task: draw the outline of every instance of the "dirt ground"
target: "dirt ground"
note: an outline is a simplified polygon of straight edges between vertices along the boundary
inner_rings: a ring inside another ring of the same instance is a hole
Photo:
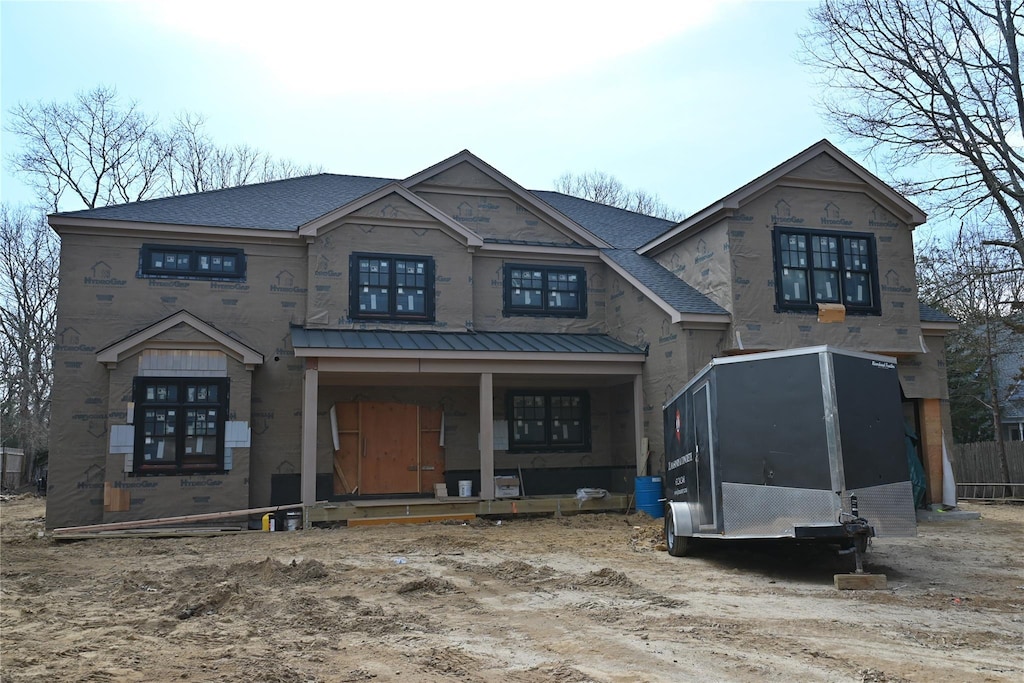
[[[979,521],[921,523],[917,539],[874,540],[866,569],[889,576],[885,591],[836,591],[832,574],[851,570],[853,561],[816,548],[774,544],[711,544],[694,557],[673,558],[657,549],[662,526],[644,515],[589,514],[554,518],[489,520],[472,523],[339,528],[273,533],[252,532],[208,538],[110,539],[58,543],[37,534],[43,529],[44,501],[31,496],[0,503],[0,681],[399,681],[614,682],[637,681],[1020,681],[1024,676],[1024,575],[1022,569],[1024,506],[962,506],[983,513]]]

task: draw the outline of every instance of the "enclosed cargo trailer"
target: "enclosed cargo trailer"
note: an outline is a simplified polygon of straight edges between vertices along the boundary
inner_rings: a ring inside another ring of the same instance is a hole
[[[714,359],[664,406],[666,455],[666,544],[671,554],[681,557],[691,549],[691,539],[711,538],[744,539],[794,538],[830,541],[863,552],[870,536],[916,536],[916,519],[905,447],[903,418],[895,358],[822,346]]]

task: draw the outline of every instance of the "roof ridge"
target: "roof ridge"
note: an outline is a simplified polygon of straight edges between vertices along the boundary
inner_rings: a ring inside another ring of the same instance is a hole
[[[378,177],[331,173],[321,172],[317,173],[252,183],[245,183],[228,187],[155,197],[116,204],[109,204],[97,207],[58,212],[50,215],[66,216],[103,209],[121,207],[130,205],[134,206],[166,201],[186,197],[194,197],[207,196],[244,189],[259,188],[282,183],[308,180],[313,178],[324,177],[345,178],[391,182],[399,182],[395,179]]]

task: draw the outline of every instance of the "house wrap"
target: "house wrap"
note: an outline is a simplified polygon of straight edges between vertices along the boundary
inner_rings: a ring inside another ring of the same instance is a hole
[[[49,216],[61,243],[47,521],[49,528],[320,501],[340,497],[433,494],[435,484],[472,480],[481,499],[495,498],[494,475],[521,472],[535,495],[572,492],[583,486],[632,491],[633,476],[665,471],[661,406],[713,357],[824,344],[897,357],[905,419],[919,435],[931,502],[942,497],[942,432],[949,433],[943,338],[957,323],[918,302],[911,232],[926,219],[920,210],[827,141],[821,141],[679,223],[649,217],[554,192],[527,190],[467,150],[403,180],[324,174]]]

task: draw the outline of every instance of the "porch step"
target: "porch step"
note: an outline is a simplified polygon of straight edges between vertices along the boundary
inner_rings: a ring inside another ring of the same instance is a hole
[[[476,514],[469,513],[467,514],[445,514],[423,515],[410,515],[386,517],[375,517],[353,518],[347,520],[347,526],[366,526],[392,524],[416,524],[447,521],[470,521],[477,518]]]

